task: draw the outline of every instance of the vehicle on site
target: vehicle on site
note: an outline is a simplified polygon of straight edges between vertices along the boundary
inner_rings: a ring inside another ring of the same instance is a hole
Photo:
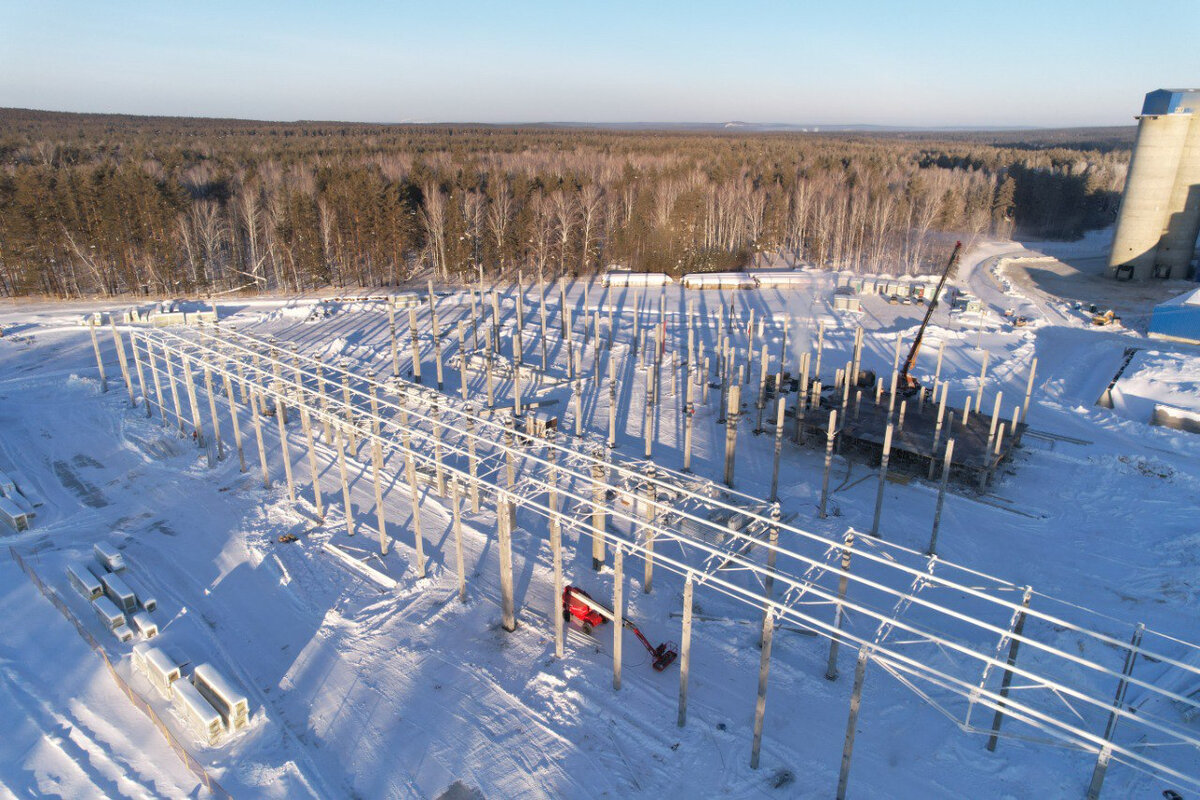
[[[586,634],[591,635],[595,629],[614,619],[614,615],[612,611],[596,601],[585,591],[568,584],[563,591],[563,620],[569,622],[572,617],[579,620],[581,629]],[[678,655],[672,644],[665,642],[656,647],[652,646],[636,625],[628,618],[622,617],[622,626],[631,630],[651,655],[653,669],[662,672],[675,661]]]

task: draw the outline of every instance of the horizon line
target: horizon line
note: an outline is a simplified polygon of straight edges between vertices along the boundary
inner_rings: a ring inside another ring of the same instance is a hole
[[[119,111],[80,111],[9,106],[0,106],[0,112],[27,112],[84,116],[112,116],[149,119],[198,120],[272,124],[336,124],[392,126],[445,126],[452,125],[506,127],[565,127],[661,130],[675,128],[697,128],[736,131],[740,129],[771,129],[781,132],[852,132],[856,130],[872,130],[904,132],[1003,132],[1077,130],[1136,127],[1135,122],[1125,125],[1115,124],[1043,125],[1025,124],[963,124],[925,125],[872,122],[759,122],[743,120],[703,121],[624,120],[620,121],[554,120],[498,121],[468,120],[423,120],[409,119],[389,121],[359,119],[283,118],[262,118],[198,114],[138,113]]]

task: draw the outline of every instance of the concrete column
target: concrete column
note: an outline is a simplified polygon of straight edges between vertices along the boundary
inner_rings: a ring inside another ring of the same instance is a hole
[[[879,472],[874,516],[870,535],[878,537],[881,518],[882,505],[886,483],[888,466],[892,444],[893,432],[893,425],[889,422],[886,427]]]
[[[307,404],[301,400],[299,404],[301,422],[306,441],[310,472],[314,494],[314,503],[318,519],[323,521],[325,515],[319,480],[319,467]]]
[[[281,398],[277,394],[274,399],[276,411],[276,415],[282,458],[288,490],[289,501],[295,504],[296,500],[287,436],[286,423],[284,417]],[[279,383],[274,385],[278,387]]]
[[[468,399],[468,380],[467,376],[468,354],[465,344],[466,336],[466,322],[460,321],[457,326],[460,364],[460,396],[465,403]]]
[[[935,510],[930,541],[926,553],[930,555],[936,555],[938,537],[945,495],[951,470],[955,439],[952,437],[947,440],[943,461],[942,473]]]
[[[773,463],[771,488],[769,498],[771,502],[778,502],[778,492],[781,452],[784,429],[784,422],[786,410],[786,398],[780,396],[777,400],[775,429],[774,436]]]
[[[181,368],[184,375],[184,382],[188,397],[192,418],[194,435],[198,447],[202,448],[206,447],[207,441],[202,425],[192,372],[190,359],[187,355],[181,353]]]
[[[736,448],[737,430],[738,421],[740,417],[740,385],[734,384],[729,387],[729,405],[727,413],[724,479],[724,483],[732,489],[734,485],[735,453]]]
[[[617,446],[616,435],[617,407],[617,394],[615,382],[610,380],[609,395],[608,420],[608,436],[607,445],[610,450]],[[610,363],[612,358],[610,350]]]
[[[754,433],[759,434],[763,432],[763,414],[766,404],[766,379],[769,369],[769,365],[767,349],[767,345],[763,343],[761,352],[759,376],[759,390],[756,405],[758,412],[756,427]]]
[[[1028,414],[1031,397],[1035,380],[1037,365],[1037,359],[1036,357],[1031,360],[1024,401],[1021,412],[1021,419],[1027,426],[1028,422]]]
[[[472,512],[476,514],[480,513],[480,498],[478,472],[477,443],[474,433],[475,424],[473,418],[476,408],[470,404],[465,407],[466,417],[465,425],[467,434],[467,439],[470,480],[468,486],[468,491],[472,507]]]
[[[264,489],[271,489],[268,466],[262,431],[260,408],[262,399],[256,387],[251,394],[251,415],[253,420],[256,440],[261,467]]]
[[[644,408],[642,430],[644,442],[644,457],[648,460],[652,458],[652,453],[654,434],[654,428],[653,407],[651,399],[651,390],[652,376],[650,367],[648,365],[646,373],[645,401]]]
[[[935,453],[940,443],[943,424],[945,418],[947,395],[947,385],[943,384],[941,390],[941,396],[938,407],[931,453]],[[932,480],[934,476],[936,461],[931,455],[928,479]]]
[[[987,445],[989,451],[996,438],[997,426],[998,425],[1003,393],[998,391],[994,399],[993,412],[991,416]]]
[[[416,558],[416,568],[418,576],[422,578],[426,575],[423,547],[423,533],[420,518],[421,505],[415,456],[407,446],[404,449],[405,465],[410,491],[410,502],[412,510],[414,543]],[[381,505],[377,503],[378,507],[382,509]]]
[[[351,496],[348,481],[348,476],[345,453],[344,439],[341,426],[337,425],[335,433],[335,443],[337,454],[340,480],[342,491],[347,535],[354,536],[354,529]]]
[[[498,540],[502,610],[502,625],[505,630],[511,632],[516,629],[514,590],[513,583],[511,538],[512,532],[512,519],[511,502],[506,492],[502,490],[498,494],[497,506]]]
[[[436,491],[440,497],[446,498],[446,478],[443,466],[443,447],[442,442],[443,426],[440,420],[440,410],[435,402],[432,411],[433,421],[432,425]]]
[[[140,394],[143,398],[147,418],[151,417],[151,404],[147,393],[143,370],[135,336],[131,332],[130,339],[130,346],[133,356]]]
[[[690,647],[693,607],[693,575],[689,572],[686,577],[683,595],[682,626],[679,663],[680,675],[680,683],[677,722],[677,726],[681,728],[686,725],[687,709],[688,684],[690,665]]]
[[[655,483],[656,473],[652,464],[647,469],[647,484],[645,488],[645,527],[644,544],[645,548],[644,561],[643,593],[648,593],[652,592],[652,586],[654,559],[653,553],[654,541],[654,522],[656,515],[656,492]]]
[[[411,306],[408,309],[409,327],[411,343],[411,355],[413,379],[415,383],[419,384],[423,383],[421,373],[421,366],[418,335],[416,308]],[[352,446],[353,448],[353,439],[351,439]]]
[[[982,408],[982,400],[988,366],[990,351],[984,351],[979,382],[975,399],[974,407],[980,411]]]
[[[449,485],[454,540],[456,573],[459,599],[464,605],[467,599],[465,570],[462,540],[461,507],[461,486],[458,478],[452,478]]]
[[[861,697],[867,663],[869,659],[869,650],[865,644],[860,649],[856,665],[854,682],[851,695],[849,715],[840,768],[838,788],[836,795],[837,800],[845,800],[852,754],[857,727],[857,721],[861,705]]]
[[[471,307],[472,331],[472,353],[478,353],[480,349],[478,330],[480,322],[479,307],[477,303],[475,288],[470,288],[469,291]],[[478,300],[482,301],[482,295]]]
[[[371,477],[376,493],[376,524],[379,530],[379,555],[388,555],[388,523],[384,522],[383,499],[383,476],[379,474],[383,472],[383,445],[380,445],[378,436],[371,438]]]
[[[98,343],[96,332],[96,324],[93,318],[89,323],[88,327],[93,347],[100,379],[102,392],[106,393],[108,390],[108,385],[103,363]]]
[[[544,279],[539,278],[540,288],[539,312],[540,324],[540,335],[539,339],[541,359],[541,368],[544,373],[548,367],[548,341],[546,303],[545,288]]]
[[[114,318],[110,314],[110,326],[115,349],[117,353],[120,369],[129,394],[130,402],[132,407],[136,407],[136,400],[130,375],[126,356],[122,340],[116,326]]]
[[[826,518],[829,481],[833,454],[833,450],[837,428],[837,410],[831,410],[829,418],[826,447],[825,462],[822,483],[822,488],[819,511],[820,518]]]
[[[991,734],[987,743],[987,748],[990,752],[994,752],[998,743],[999,733],[1004,716],[1004,708],[1006,704],[1006,699],[1010,692],[1013,674],[1012,669],[1017,659],[1026,616],[1026,609],[1029,607],[1032,595],[1032,589],[1028,586],[1024,594],[1021,607],[1015,612],[1011,626],[1011,634],[1007,637],[1009,641],[1009,649],[1005,670],[1003,675],[999,692],[1000,698],[997,702],[997,707],[993,720]]]
[[[604,565],[606,548],[604,535],[606,531],[606,513],[604,504],[607,486],[606,479],[606,468],[595,464],[591,467],[592,485],[592,558],[594,571],[600,571]]]
[[[774,614],[769,608],[764,615],[761,639],[759,677],[754,719],[753,736],[750,763],[751,769],[758,769],[759,765],[767,688],[774,627]]]
[[[148,338],[145,341],[148,365],[152,378],[155,390],[155,394],[160,416],[160,423],[165,427],[169,427],[169,422],[167,416],[167,411],[164,405],[164,400],[160,376],[156,361],[152,342]],[[243,384],[243,392],[245,391],[244,382]]]
[[[213,388],[211,372],[207,357],[203,357],[202,366],[205,382],[205,390],[207,395],[213,436],[212,444],[218,461],[224,459],[224,451],[220,428],[219,418],[217,414],[215,394]],[[212,452],[209,453],[211,467]]]
[[[550,510],[549,526],[553,574],[554,578],[553,619],[555,639],[555,656],[561,660],[565,654],[565,637],[563,613],[563,595],[564,585],[562,562],[561,533],[561,522],[559,514],[557,455],[557,451],[552,447],[546,452],[549,464],[547,481],[549,485],[547,502]]]
[[[491,325],[491,347],[494,352],[499,352],[500,342],[500,306],[498,293],[494,289],[491,293],[492,318]]]
[[[613,690],[621,690],[623,623],[623,548],[618,544],[614,549],[613,620]]]
[[[1101,747],[1089,786],[1087,800],[1098,800],[1099,798],[1111,754],[1111,743],[1120,717],[1120,713],[1126,704],[1125,700],[1130,676],[1135,665],[1145,628],[1144,623],[1139,623],[1135,629],[1128,648],[1113,703],[1113,708],[1108,718],[1104,735],[1105,745]]]
[[[825,676],[826,680],[835,681],[838,677],[837,658],[840,641],[839,632],[842,626],[843,610],[843,605],[848,589],[848,577],[854,540],[854,531],[848,531],[845,535],[840,562],[841,573],[839,578],[838,597],[835,607],[835,613],[833,626],[835,630],[830,639],[830,648]]]
[[[820,381],[822,357],[824,344],[825,323],[823,320],[818,322],[818,339],[815,362],[815,366],[813,372],[813,380]]]
[[[940,375],[942,367],[945,347],[945,340],[942,340],[939,344],[939,346],[933,383],[936,388],[940,380]]]
[[[571,398],[575,405],[575,436],[579,437],[583,436],[583,387],[577,379],[572,387]]]
[[[247,471],[246,460],[244,454],[243,444],[238,415],[238,411],[236,403],[231,380],[227,370],[223,374],[223,380],[230,411],[231,420],[240,467],[240,472],[244,473]]]
[[[486,363],[486,388],[488,408],[492,410],[495,406],[493,363],[493,353],[490,349],[485,355]]]
[[[513,376],[513,398],[514,416],[521,416],[522,406],[522,377],[520,363],[514,360],[512,364]],[[514,351],[517,346],[517,341],[514,336],[512,343]]]
[[[438,392],[443,390],[444,382],[439,323],[437,314],[436,303],[431,279],[428,284],[429,288],[429,302],[431,318],[431,331],[434,349],[437,386]]]
[[[323,361],[317,356],[316,361],[317,384],[319,409],[320,408],[325,441],[328,442],[332,439],[330,415],[326,390],[326,381]]]
[[[392,366],[392,377],[399,377],[399,361],[397,337],[395,312],[396,314],[396,305],[394,297],[388,297],[387,302],[387,308],[390,339],[390,350]],[[326,439],[329,438],[327,429]]]

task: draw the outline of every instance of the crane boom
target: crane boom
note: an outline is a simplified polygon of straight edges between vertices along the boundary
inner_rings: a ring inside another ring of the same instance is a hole
[[[948,276],[958,261],[962,247],[962,241],[957,241],[935,290],[911,348],[899,375],[897,386],[906,396],[910,396],[920,390],[920,383],[910,374],[916,361],[926,328],[937,305]]]

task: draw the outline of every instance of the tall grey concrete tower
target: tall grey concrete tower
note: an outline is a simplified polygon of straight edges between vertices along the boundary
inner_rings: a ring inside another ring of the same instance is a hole
[[[1109,275],[1120,279],[1187,278],[1200,228],[1200,89],[1160,89],[1147,93],[1139,120],[1138,131],[1119,214],[1108,267]]]

